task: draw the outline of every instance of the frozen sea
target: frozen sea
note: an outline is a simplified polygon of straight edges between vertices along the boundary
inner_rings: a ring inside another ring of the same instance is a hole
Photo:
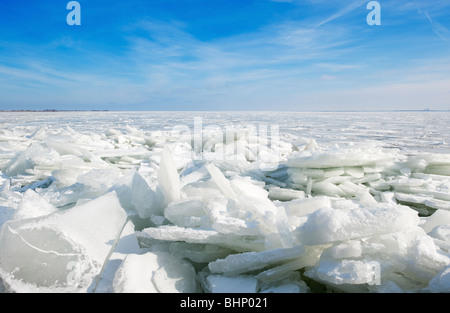
[[[449,153],[450,149],[450,112],[417,111],[371,112],[99,112],[20,112],[0,113],[0,127],[7,130],[20,129],[32,130],[43,127],[56,128],[68,126],[80,132],[101,132],[112,128],[124,131],[128,125],[145,131],[168,130],[177,125],[185,125],[194,131],[195,118],[201,118],[203,126],[212,125],[217,125],[221,127],[250,124],[256,126],[265,125],[269,127],[273,125],[279,126],[280,135],[288,138],[295,143],[300,143],[304,138],[315,139],[319,144],[328,145],[336,143],[345,144],[351,142],[376,141],[389,148],[397,148],[407,151],[427,151]]]
[[[0,292],[243,292],[450,292],[450,112],[422,111],[367,112],[74,112],[0,112]]]

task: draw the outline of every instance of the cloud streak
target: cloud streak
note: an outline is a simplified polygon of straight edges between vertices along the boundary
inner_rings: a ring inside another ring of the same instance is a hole
[[[450,37],[450,31],[442,25],[437,22],[433,21],[433,20],[426,10],[423,13],[427,19],[430,23],[433,31],[436,35],[445,41],[448,41]]]
[[[365,0],[356,0],[351,3],[325,19],[321,21],[314,26],[314,28],[317,28],[337,19],[342,17],[353,11],[358,8],[367,3],[367,1]]]

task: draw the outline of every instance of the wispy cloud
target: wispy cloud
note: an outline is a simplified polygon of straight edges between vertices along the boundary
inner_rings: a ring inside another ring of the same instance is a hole
[[[442,39],[446,41],[450,39],[450,31],[442,25],[439,23],[434,21],[428,13],[427,11],[423,11],[423,13],[430,23],[432,28],[433,32]]]
[[[367,4],[367,0],[356,0],[351,3],[338,11],[325,19],[321,21],[314,26],[316,28],[326,24],[332,21],[342,17],[346,15],[359,7],[360,7],[365,4]]]
[[[157,25],[156,29],[146,28],[149,34],[139,37],[130,36],[131,55],[134,60],[140,60],[139,68],[152,68],[153,73],[149,71],[148,75],[155,75],[155,71],[163,71],[167,82],[177,84],[176,77],[191,76],[197,83],[206,82],[211,80],[232,83],[236,83],[258,81],[299,73],[319,61],[323,61],[327,56],[334,55],[346,39],[336,31],[302,28],[296,23],[287,23],[283,25],[275,25],[250,34],[241,35],[225,40],[216,40],[204,42],[194,38],[188,33],[179,28],[172,32],[178,34],[172,38],[158,36],[160,32],[165,32],[164,27],[172,29],[175,25]],[[294,63],[296,67],[286,68],[286,66]]]

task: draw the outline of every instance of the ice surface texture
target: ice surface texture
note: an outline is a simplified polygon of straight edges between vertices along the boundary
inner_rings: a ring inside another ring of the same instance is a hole
[[[377,132],[389,135],[383,140],[367,131],[372,122],[361,116],[357,123],[348,125],[349,117],[340,114],[334,123],[342,129],[342,140],[329,133],[331,140],[319,141],[324,130],[316,129],[315,138],[301,138],[298,131],[317,124],[320,118],[284,125],[285,132],[271,136],[243,124],[219,133],[216,128],[206,127],[199,133],[174,131],[175,121],[167,127],[142,127],[134,114],[90,116],[98,127],[76,124],[81,115],[65,113],[62,121],[32,119],[30,125],[11,122],[11,115],[6,115],[0,134],[0,276],[4,286],[0,290],[18,292],[314,292],[450,292],[450,150],[444,151],[447,143],[428,132],[433,141],[427,143],[422,136],[422,145],[437,147],[440,152],[396,149],[389,139],[405,125],[395,124],[391,131]],[[120,129],[113,126],[119,119],[125,123]],[[149,113],[147,121],[162,121]],[[19,114],[17,120],[29,118],[28,114]],[[223,121],[234,117],[223,115]],[[347,138],[360,139],[350,143]]]

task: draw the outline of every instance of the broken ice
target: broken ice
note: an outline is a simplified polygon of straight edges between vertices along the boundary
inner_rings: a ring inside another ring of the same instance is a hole
[[[45,125],[26,114],[16,117],[3,113],[5,122],[0,129],[0,274],[2,292],[148,292],[153,293],[230,292],[448,292],[450,288],[450,149],[444,144],[432,146],[431,151],[414,151],[406,149],[413,140],[424,147],[429,147],[426,137],[403,139],[404,128],[394,143],[361,128],[348,126],[349,118],[343,115],[324,119],[345,131],[343,137],[320,128],[324,115],[305,115],[306,119],[279,115],[288,122],[281,133],[268,134],[269,127],[256,127],[242,124],[237,127],[199,127],[155,128],[149,129],[145,123],[159,124],[166,115],[123,113],[130,125],[115,125],[121,118],[113,113],[97,116],[92,124],[84,123],[92,117],[80,113],[66,116],[71,126],[63,120]],[[313,129],[312,138],[301,137],[299,119]],[[441,116],[434,122],[447,134],[448,115],[444,124]],[[376,132],[376,123],[355,115],[373,127],[371,131]],[[245,121],[237,112],[231,119]],[[187,120],[180,115],[174,119],[180,123]],[[373,114],[373,118],[382,120],[388,117]],[[255,115],[262,121],[268,121],[269,117]]]

